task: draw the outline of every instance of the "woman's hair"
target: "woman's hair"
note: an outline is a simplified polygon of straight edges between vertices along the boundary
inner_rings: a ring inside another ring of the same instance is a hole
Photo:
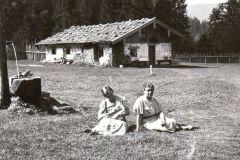
[[[105,96],[111,92],[112,93],[113,93],[113,89],[109,86],[104,86],[103,88],[102,86],[101,93],[102,93],[104,97],[107,97]]]
[[[148,82],[147,82],[143,84],[143,88],[145,91],[145,88],[150,88],[153,92],[154,90],[154,85],[152,83]]]

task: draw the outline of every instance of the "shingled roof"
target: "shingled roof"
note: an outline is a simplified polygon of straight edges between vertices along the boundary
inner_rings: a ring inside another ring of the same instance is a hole
[[[60,32],[37,43],[34,45],[44,45],[65,44],[71,44],[92,43],[98,43],[100,42],[113,43],[113,44],[123,39],[127,36],[138,31],[139,30],[155,22],[174,33],[175,34],[183,38],[182,34],[163,23],[159,21],[154,18],[148,19],[150,18],[144,18],[142,19],[136,20],[132,20],[120,22],[111,23],[95,25],[91,25],[85,26],[87,25],[79,26],[73,26],[68,29],[66,29],[62,32]]]

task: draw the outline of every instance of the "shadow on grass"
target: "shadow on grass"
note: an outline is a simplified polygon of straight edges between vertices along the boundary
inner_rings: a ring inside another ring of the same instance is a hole
[[[134,132],[136,128],[136,125],[130,125],[128,128],[127,132]]]
[[[194,131],[200,129],[200,127],[193,126],[191,129],[186,129],[180,128],[177,130],[175,132],[184,131]],[[174,132],[170,132],[170,133],[174,133]]]
[[[170,132],[168,133],[173,133],[181,131],[194,131],[198,129],[200,129],[200,127],[196,127],[194,126],[190,129],[182,129],[180,128],[174,132]],[[128,131],[126,132],[134,132],[136,128],[136,125],[132,124],[134,125],[130,125],[128,128]],[[156,130],[155,131],[159,132],[163,132],[165,131],[160,131]],[[144,130],[148,130],[146,128],[142,128]]]

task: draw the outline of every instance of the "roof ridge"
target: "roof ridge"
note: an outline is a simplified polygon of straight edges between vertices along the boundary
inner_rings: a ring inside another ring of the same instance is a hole
[[[112,22],[103,23],[95,24],[90,25],[92,24],[87,25],[83,24],[85,25],[73,25],[69,28],[68,29],[75,27],[82,27],[97,26],[102,26],[112,24],[120,24],[126,22],[134,22],[142,20],[151,20],[156,18],[154,17],[150,18],[146,18],[136,19],[131,19],[120,21],[110,23]]]

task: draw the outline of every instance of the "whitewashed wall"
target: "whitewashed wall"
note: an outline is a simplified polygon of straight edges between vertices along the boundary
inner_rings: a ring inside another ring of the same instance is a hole
[[[52,61],[57,59],[61,59],[62,57],[66,57],[64,58],[72,60],[77,56],[78,56],[81,62],[86,63],[88,63],[93,64],[94,62],[94,50],[92,49],[87,49],[81,50],[83,49],[76,47],[72,47],[74,48],[70,48],[70,54],[68,54],[64,53],[63,48],[56,48],[56,54],[52,54],[52,50],[51,48],[47,48],[46,51],[46,60],[48,61]]]
[[[149,53],[148,48],[148,44],[146,43],[126,43],[124,49],[125,56],[126,55],[130,55],[130,52],[129,47],[136,47],[137,49],[137,57],[131,57],[131,61],[137,60],[142,61],[149,61],[149,56],[148,58]],[[155,45],[155,51],[156,57],[155,55],[156,62],[154,63],[157,63],[157,60],[164,60],[164,57],[171,57],[172,54],[171,43],[160,43]]]
[[[70,48],[70,54],[66,54],[66,59],[71,60],[73,60],[74,59],[76,54],[82,54],[82,49],[77,47],[72,47],[74,48]]]
[[[76,60],[75,59],[77,56],[77,61],[80,62],[84,62],[84,59],[83,52],[82,48],[76,47],[72,47],[74,48],[70,48],[70,54],[65,57],[68,59]]]
[[[63,57],[67,58],[65,59],[69,59],[74,60],[77,56],[77,61],[80,62],[88,64],[94,64],[94,50],[93,48],[85,49],[80,48],[76,47],[70,48],[70,54],[68,54],[64,53],[64,49],[62,48],[56,48],[56,54],[52,54],[52,49],[49,47],[47,47],[45,51],[46,51],[46,61],[52,61],[61,59]],[[108,47],[103,49],[103,57],[100,57],[99,60],[100,65],[112,65],[112,48],[111,48]]]
[[[59,58],[63,57],[63,49],[61,48],[56,48],[56,54],[52,54],[52,49],[48,47],[46,49],[46,60],[49,61],[56,59],[61,59]]]
[[[136,47],[137,49],[137,57],[131,57],[132,62],[133,61],[136,60],[143,61],[147,61],[149,60],[148,55],[148,44],[146,43],[126,43],[124,47],[124,51],[125,55],[130,55],[130,52],[129,47]]]
[[[106,66],[110,65],[111,67],[112,63],[112,48],[104,48],[103,51],[103,56],[99,58],[99,62],[100,66]]]
[[[159,43],[161,44],[157,44],[155,47],[156,53],[156,60],[164,60],[164,57],[171,57],[172,53],[171,43]]]

